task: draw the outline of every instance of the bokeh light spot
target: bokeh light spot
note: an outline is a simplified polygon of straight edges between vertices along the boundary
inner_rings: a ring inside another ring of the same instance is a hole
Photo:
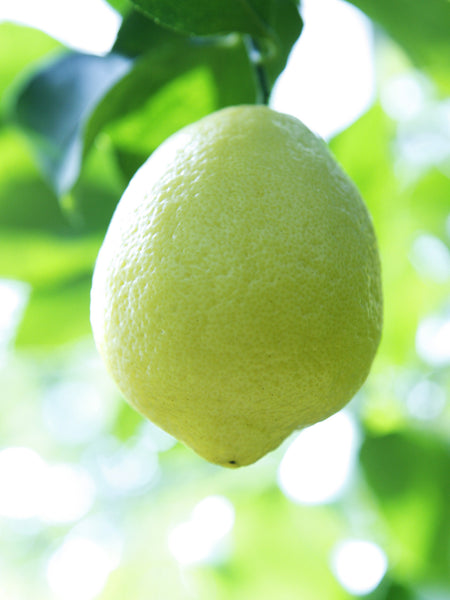
[[[369,593],[377,587],[386,573],[387,567],[387,559],[385,554],[381,548],[372,542],[361,540],[348,540],[340,543],[333,551],[331,563],[332,569],[337,579],[340,583],[349,593],[357,595],[364,595]]]
[[[434,366],[443,366],[450,362],[450,316],[431,316],[424,318],[420,323],[416,335],[416,348],[419,355],[425,361]]]
[[[284,494],[294,501],[305,504],[319,504],[333,501],[342,493],[350,477],[354,464],[358,443],[358,434],[355,422],[346,411],[342,411],[322,422],[301,431],[297,437],[288,448],[280,464],[278,474],[278,483]]]
[[[46,476],[46,463],[34,450],[24,447],[11,447],[3,449],[0,453],[0,479],[1,483],[0,506],[0,515],[12,519],[26,519],[37,517],[41,509],[43,495],[42,484]]]
[[[51,557],[47,566],[47,579],[50,587],[57,598],[63,600],[90,600],[101,592],[111,571],[117,567],[117,562],[112,558],[107,550],[97,543],[87,538],[72,538],[65,541]]]
[[[189,520],[174,527],[169,534],[168,543],[171,553],[180,564],[186,565],[213,561],[220,550],[220,544],[232,529],[234,524],[235,513],[233,505],[228,499],[222,496],[209,496],[203,500],[195,507]]]

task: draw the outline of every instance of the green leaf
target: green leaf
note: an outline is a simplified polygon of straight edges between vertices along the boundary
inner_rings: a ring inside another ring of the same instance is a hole
[[[261,58],[268,75],[270,86],[273,86],[278,76],[285,67],[292,47],[299,37],[302,31],[303,26],[303,22],[299,14],[297,3],[292,0],[278,0],[274,4],[270,24],[275,37],[275,47],[265,55],[263,54]]]
[[[76,229],[61,209],[61,205],[55,195],[39,174],[20,135],[15,130],[6,128],[0,131],[0,276],[25,281],[40,289],[48,288],[82,275],[90,274],[105,230],[113,210],[125,186],[125,182],[118,177],[116,164],[111,162],[114,157],[111,150],[100,148],[96,148],[91,157],[79,185],[74,191],[74,199],[79,216]],[[89,226],[80,226],[80,219],[85,220]],[[97,233],[87,234],[86,232],[97,228]]]
[[[394,433],[379,437],[367,436],[361,448],[360,457],[367,481],[378,498],[382,510],[386,517],[397,547],[392,551],[397,552],[397,570],[404,576],[408,573],[416,582],[431,577],[439,578],[448,573],[449,564],[446,549],[450,527],[450,511],[448,501],[450,494],[450,453],[448,444],[428,434],[410,431]]]
[[[59,195],[70,189],[79,175],[83,146],[82,136],[85,122],[102,96],[130,69],[131,62],[128,58],[113,54],[101,57],[77,53],[68,53],[32,76],[19,93],[14,109],[14,117],[19,126],[27,132],[32,142],[41,167]]]
[[[89,311],[91,275],[65,283],[53,289],[33,290],[22,321],[18,329],[16,340],[16,347],[34,347],[47,348],[68,343],[83,336],[91,336],[91,330],[89,320]]]
[[[131,0],[107,0],[108,4],[110,5],[118,12],[122,15],[124,15],[130,10],[131,6]]]
[[[0,24],[0,115],[7,110],[9,98],[9,93],[6,92],[9,86],[15,81],[18,76],[22,78],[25,72],[29,72],[32,64],[43,57],[61,48],[61,44],[42,32],[28,27],[6,22]]]
[[[36,289],[49,289],[76,277],[91,273],[101,241],[100,235],[72,238],[56,236],[38,232],[19,232],[6,229],[0,229],[0,277],[15,279],[29,283]]]
[[[298,3],[293,0],[230,0],[225,11],[220,2],[205,0],[197,1],[195,6],[180,3],[174,0],[170,2],[158,0],[133,0],[138,7],[157,22],[185,34],[194,35],[214,35],[235,32],[252,36],[254,47],[250,54],[255,54],[255,62],[263,64],[268,78],[267,84],[270,88],[285,65],[291,48],[300,35],[303,23],[299,14]]]
[[[391,37],[404,48],[416,65],[427,68],[444,90],[450,91],[450,74],[449,69],[450,43],[450,2],[446,0],[430,0],[423,2],[411,0],[350,0],[356,6],[366,13],[369,17],[382,26]]]
[[[63,234],[69,231],[68,223],[62,212],[55,195],[40,175],[24,141],[17,131],[12,128],[4,128],[0,133],[0,228],[16,230],[33,231],[39,230],[49,232]]]
[[[139,107],[126,117],[118,120],[106,129],[119,152],[122,160],[131,160],[126,176],[130,176],[155,148],[170,135],[184,126],[222,107],[233,104],[253,103],[256,98],[256,83],[243,45],[239,45],[234,48],[196,48],[191,51],[198,57],[186,64],[186,70],[177,77],[163,84]],[[149,84],[146,65],[153,60],[150,55],[143,60],[142,65],[134,74],[135,78],[124,81],[123,85],[140,90]],[[186,59],[190,58],[188,48],[185,53]]]
[[[118,150],[118,155],[125,167],[128,177],[165,138],[182,127],[219,108],[233,104],[254,103],[257,97],[256,81],[246,48],[240,36],[204,41],[187,37],[160,27],[138,13],[133,12],[124,21],[113,50],[135,58],[134,67],[101,101],[92,115],[86,129],[86,145],[90,144],[100,130],[106,130],[111,136]]]
[[[184,41],[184,37],[178,33],[159,26],[152,20],[135,10],[131,10],[123,20],[115,41],[112,51],[119,54],[135,58],[161,45],[173,44],[178,45]]]
[[[273,0],[228,0],[225,6],[220,0],[195,0],[195,2],[181,2],[177,0],[132,0],[135,5],[156,21],[161,24],[187,34],[194,35],[208,35],[235,32],[245,33],[259,37],[271,37],[270,20],[270,14],[273,7]]]

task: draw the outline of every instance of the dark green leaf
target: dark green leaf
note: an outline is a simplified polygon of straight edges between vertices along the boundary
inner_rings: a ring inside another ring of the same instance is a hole
[[[115,43],[112,49],[113,52],[135,58],[149,51],[155,49],[160,45],[174,44],[178,46],[183,42],[184,36],[159,26],[152,20],[135,10],[131,10],[124,19],[117,35]]]
[[[236,32],[244,33],[260,37],[271,37],[270,18],[274,0],[228,0],[225,7],[220,0],[195,0],[195,2],[181,2],[177,0],[132,0],[134,4],[157,22],[181,32],[193,35],[209,35]]]
[[[362,10],[371,18],[382,26],[391,37],[402,46],[418,66],[427,68],[446,91],[450,91],[450,74],[449,67],[450,45],[450,2],[446,0],[430,0],[423,2],[412,0],[361,0],[349,0],[355,5]]]
[[[397,583],[392,583],[386,591],[384,596],[384,600],[415,600],[416,596],[411,589],[408,588],[401,584]]]
[[[303,23],[300,17],[297,3],[293,0],[277,0],[274,4],[270,24],[275,37],[275,46],[265,55],[261,57],[269,78],[269,83],[272,87],[274,82],[285,66],[292,47],[299,37],[302,31]]]
[[[448,445],[429,434],[410,431],[375,437],[367,436],[361,448],[360,458],[367,480],[377,497],[391,529],[403,550],[401,568],[414,569],[417,580],[421,580],[425,575],[440,577],[449,571],[450,564],[446,549],[450,532],[450,506],[448,502],[450,495],[450,451]]]
[[[79,173],[83,146],[82,138],[83,128],[88,117],[100,99],[130,68],[131,62],[128,58],[113,54],[103,57],[74,53],[68,53],[31,77],[18,96],[14,111],[14,116],[17,122],[28,134],[34,145],[38,159],[44,172],[51,182],[59,195],[71,188]]]
[[[30,28],[11,23],[0,23],[0,114],[7,109],[9,97],[9,93],[5,93],[7,89],[15,80],[18,76],[22,77],[24,72],[30,70],[30,65],[49,53],[61,48],[61,45],[55,40],[40,31]]]
[[[221,3],[204,0],[197,2],[195,7],[177,2],[163,2],[159,0],[133,0],[139,8],[158,22],[182,33],[193,35],[214,35],[233,32],[248,34],[253,37],[256,50],[255,61],[264,65],[268,78],[268,86],[271,87],[285,65],[292,46],[298,38],[302,29],[302,22],[298,9],[298,3],[293,0],[231,0],[224,11]]]

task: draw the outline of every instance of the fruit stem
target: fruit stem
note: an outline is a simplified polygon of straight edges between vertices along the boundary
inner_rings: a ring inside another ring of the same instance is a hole
[[[247,50],[251,61],[254,67],[256,76],[259,86],[259,95],[257,103],[268,105],[270,96],[270,86],[266,70],[263,64],[262,54],[260,45],[257,39],[249,36],[247,42]]]

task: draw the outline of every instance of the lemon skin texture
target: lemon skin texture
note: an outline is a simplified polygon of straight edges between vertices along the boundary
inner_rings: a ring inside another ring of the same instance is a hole
[[[262,106],[240,106],[222,109],[179,131],[161,145],[134,176],[117,207],[97,259],[91,294],[91,321],[96,345],[109,371],[127,401],[142,414],[212,463],[232,467],[250,464],[278,446],[294,430],[327,418],[347,404],[366,379],[380,339],[382,323],[382,298],[379,257],[372,221],[357,189],[337,164],[324,143],[297,119]]]

